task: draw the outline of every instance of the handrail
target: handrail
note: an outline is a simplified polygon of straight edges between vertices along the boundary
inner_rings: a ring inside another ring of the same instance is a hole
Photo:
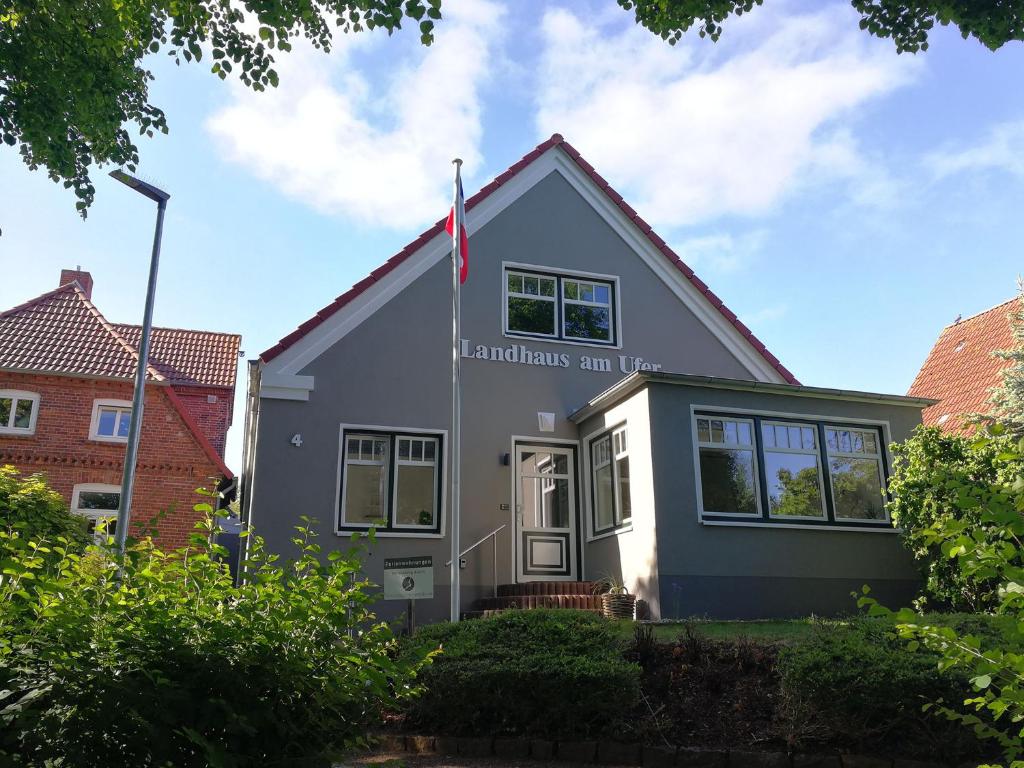
[[[488,540],[492,539],[492,584],[493,596],[497,598],[497,542],[496,535],[505,528],[508,524],[502,524],[459,554],[460,562],[462,557]],[[452,560],[449,560],[445,563],[445,567],[452,567]]]

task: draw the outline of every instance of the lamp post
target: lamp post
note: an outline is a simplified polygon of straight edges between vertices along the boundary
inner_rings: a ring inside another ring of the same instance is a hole
[[[132,404],[116,526],[115,539],[119,552],[123,555],[129,525],[132,495],[139,442],[143,417],[145,377],[148,365],[153,308],[166,203],[170,195],[156,187],[119,170],[111,171],[110,176],[151,200],[157,203],[157,215],[140,340]]]

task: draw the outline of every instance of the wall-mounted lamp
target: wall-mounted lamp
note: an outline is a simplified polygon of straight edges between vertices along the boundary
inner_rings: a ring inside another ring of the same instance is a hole
[[[500,464],[503,466],[510,466],[510,454],[507,452],[500,455]]]

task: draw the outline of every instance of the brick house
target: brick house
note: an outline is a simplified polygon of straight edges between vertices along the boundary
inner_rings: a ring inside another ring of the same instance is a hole
[[[0,314],[0,465],[11,464],[24,473],[40,472],[67,501],[72,510],[92,520],[117,512],[130,413],[140,327],[110,323],[91,302],[93,280],[89,272],[62,270],[59,287]],[[133,533],[161,512],[167,513],[157,526],[157,538],[168,548],[184,543],[197,518],[195,489],[201,486],[229,488],[234,476],[223,460],[227,431],[230,426],[240,339],[236,334],[154,327],[132,510]]]
[[[1001,373],[1009,362],[995,355],[997,351],[1011,349],[1014,344],[1010,316],[1020,299],[1014,298],[967,318],[957,320],[943,329],[908,391],[908,396],[934,399],[940,401],[923,410],[923,424],[940,427],[946,432],[964,432],[970,427],[964,417],[971,414],[987,412],[991,390],[1001,383]]]

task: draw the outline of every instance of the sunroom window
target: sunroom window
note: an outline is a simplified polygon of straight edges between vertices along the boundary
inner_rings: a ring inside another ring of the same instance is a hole
[[[762,422],[761,428],[769,513],[774,517],[825,518],[825,512],[816,428],[810,425],[779,422]]]
[[[883,493],[883,470],[881,450],[876,431],[832,426],[826,426],[825,431],[831,484],[837,519],[872,521],[887,519]]]
[[[697,428],[702,508],[705,514],[754,516],[759,514],[756,474],[756,458],[753,437],[753,423],[748,420],[713,417],[701,417],[697,419]]]
[[[560,340],[564,342],[611,345],[617,342],[615,303],[616,283],[614,277],[605,280],[573,275],[526,271],[511,268],[505,270],[505,330],[507,334]]]
[[[596,438],[590,442],[592,473],[593,534],[597,535],[628,526],[631,522],[631,509],[629,460],[626,427],[621,427]]]
[[[0,434],[30,434],[34,433],[39,401],[39,395],[35,393],[16,390],[0,390]]]

